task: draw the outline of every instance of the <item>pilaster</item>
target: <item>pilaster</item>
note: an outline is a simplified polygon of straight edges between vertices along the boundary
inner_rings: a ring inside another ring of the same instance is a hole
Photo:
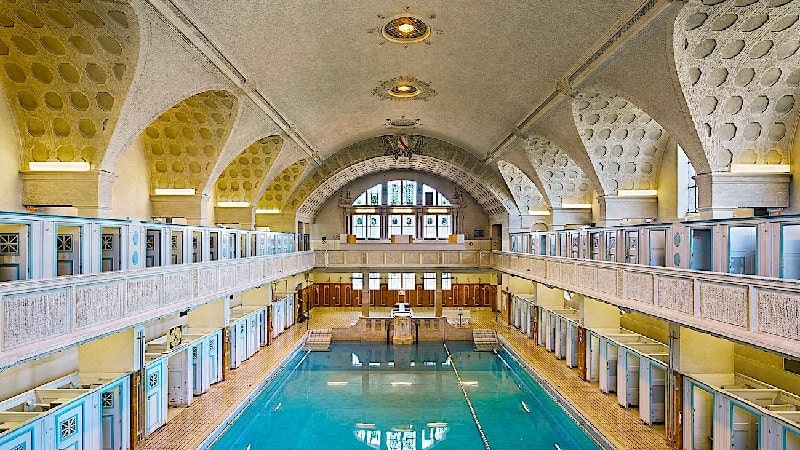
[[[91,217],[107,217],[110,213],[112,206],[112,188],[116,175],[109,172],[93,170],[85,172],[64,172],[50,171],[20,172],[23,183],[22,204],[26,206],[68,206],[77,208],[77,215]]]
[[[717,172],[706,174],[700,174],[695,176],[698,193],[698,210],[701,219],[729,218],[733,216],[733,210],[737,208],[785,208],[789,206],[789,189],[791,174],[785,173],[740,173]]]

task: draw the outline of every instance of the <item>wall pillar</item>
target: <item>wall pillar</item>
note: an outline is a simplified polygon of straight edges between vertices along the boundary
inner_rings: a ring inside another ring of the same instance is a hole
[[[791,178],[791,174],[785,173],[741,173],[715,172],[708,174],[700,174],[695,176],[698,193],[698,211],[701,219],[729,218],[733,216],[733,210],[737,208],[784,208],[789,207],[789,185]]]
[[[22,206],[65,206],[77,208],[77,215],[89,217],[108,217],[112,208],[112,190],[116,175],[108,172],[92,170],[85,172],[58,172],[48,171],[20,172],[23,184],[22,195]]]
[[[442,271],[437,269],[436,274],[434,297],[434,316],[438,318],[438,317],[442,317],[442,305],[443,298],[442,279]]]
[[[369,278],[369,272],[365,270],[362,274],[362,289],[361,293],[362,297],[362,317],[370,317],[370,301]]]
[[[255,226],[255,207],[224,207],[216,206],[214,209],[214,222],[216,223],[230,225],[237,225],[238,228],[249,230],[253,230]]]
[[[658,215],[658,199],[655,197],[630,197],[608,196],[598,196],[599,210],[599,215],[598,226],[613,226],[618,225],[623,221],[631,221],[628,223],[641,223],[648,219],[655,219]]]
[[[209,217],[208,212],[208,195],[197,194],[193,195],[151,195],[152,217],[177,218],[185,218],[187,223],[191,225],[203,225],[205,220]]]

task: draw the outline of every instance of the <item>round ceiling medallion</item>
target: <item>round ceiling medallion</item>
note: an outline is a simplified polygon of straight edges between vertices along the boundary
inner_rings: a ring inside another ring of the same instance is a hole
[[[436,95],[436,91],[430,87],[430,83],[419,80],[412,76],[401,76],[388,80],[382,81],[377,87],[373,89],[372,94],[384,99],[403,100],[426,100],[430,97]]]
[[[430,36],[431,32],[430,28],[426,23],[419,19],[411,16],[402,16],[391,20],[384,25],[381,30],[383,37],[389,41],[401,43],[411,43],[424,41]]]

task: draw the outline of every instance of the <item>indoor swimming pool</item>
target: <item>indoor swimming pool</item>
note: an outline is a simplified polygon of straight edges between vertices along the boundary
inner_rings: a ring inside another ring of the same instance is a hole
[[[407,346],[339,342],[331,344],[331,352],[299,352],[253,401],[211,447],[215,450],[310,449],[314,448],[411,450],[438,449],[596,449],[600,447],[528,374],[507,352],[473,352],[471,342],[423,343]]]

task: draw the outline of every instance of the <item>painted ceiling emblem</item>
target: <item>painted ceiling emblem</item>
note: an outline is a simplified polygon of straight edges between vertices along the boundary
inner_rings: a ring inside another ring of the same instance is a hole
[[[395,159],[404,158],[411,158],[412,155],[418,154],[422,154],[425,141],[424,137],[419,135],[398,134],[396,135],[385,135],[380,137],[380,141],[386,156],[394,156]]]
[[[372,90],[372,94],[383,99],[404,100],[426,100],[431,97],[436,95],[436,91],[430,87],[430,83],[419,80],[412,76],[400,76],[389,80],[381,81],[378,86]]]

